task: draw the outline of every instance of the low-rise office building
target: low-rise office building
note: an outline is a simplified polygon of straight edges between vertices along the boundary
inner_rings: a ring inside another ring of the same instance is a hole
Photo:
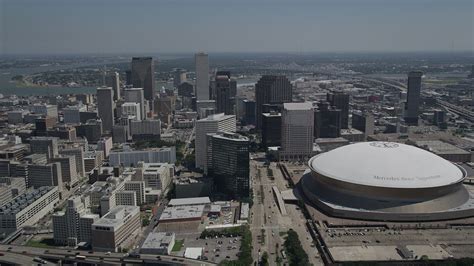
[[[140,249],[140,253],[145,254],[155,254],[168,255],[170,254],[175,243],[175,234],[172,232],[158,232],[154,233],[150,233],[147,237]]]
[[[92,241],[92,246],[94,250],[101,251],[109,251],[116,252],[123,248],[127,247],[129,240],[137,233],[138,233],[141,227],[140,214],[140,209],[136,206],[117,206],[109,211],[107,214],[92,224],[92,229],[91,231],[93,236]]]

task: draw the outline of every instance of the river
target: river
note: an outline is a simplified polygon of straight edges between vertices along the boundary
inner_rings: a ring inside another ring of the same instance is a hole
[[[95,93],[97,87],[31,87],[18,85],[14,82],[10,81],[12,77],[18,75],[28,75],[36,73],[66,69],[89,66],[99,66],[98,64],[82,63],[57,66],[46,66],[40,67],[18,68],[0,69],[0,93],[4,95],[10,95],[14,94],[20,96],[37,95],[49,95],[70,94],[91,93]],[[106,62],[109,63],[118,63],[116,62]]]

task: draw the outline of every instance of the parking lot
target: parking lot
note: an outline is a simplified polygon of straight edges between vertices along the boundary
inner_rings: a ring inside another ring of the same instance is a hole
[[[184,241],[182,249],[174,255],[180,256],[184,256],[184,252],[187,247],[204,247],[204,256],[207,257],[208,261],[218,263],[224,260],[236,260],[240,247],[241,241],[241,237],[223,237],[203,239],[199,238],[200,234],[188,234],[184,235],[177,235],[175,239],[184,239]]]
[[[387,229],[383,227],[379,227],[375,228],[327,228],[321,231],[328,246],[348,246],[365,244],[378,245],[392,245],[401,244],[405,245],[422,244],[459,244],[470,245],[474,244],[474,228],[467,227],[444,229]]]

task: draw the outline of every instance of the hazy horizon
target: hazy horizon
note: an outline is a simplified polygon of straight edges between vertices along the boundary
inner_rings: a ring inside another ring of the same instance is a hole
[[[472,0],[443,1],[439,0],[402,0],[398,1],[382,0],[362,0],[358,1],[342,0],[317,0],[313,1],[301,0],[257,0],[253,1],[245,0],[178,0],[138,1],[118,0],[75,1],[69,0],[0,0],[1,25],[0,30],[0,54],[5,55],[45,55],[156,54],[191,54],[197,51],[205,51],[209,53],[388,53],[474,52],[474,5]]]

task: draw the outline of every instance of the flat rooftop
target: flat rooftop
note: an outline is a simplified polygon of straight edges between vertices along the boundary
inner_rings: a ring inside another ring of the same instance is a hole
[[[309,110],[313,109],[312,103],[310,102],[303,102],[299,103],[284,103],[284,109],[289,110]]]
[[[213,121],[218,121],[226,119],[233,117],[235,117],[235,115],[226,115],[223,113],[219,113],[217,114],[213,114],[199,120],[198,121],[198,122]]]
[[[440,155],[445,154],[470,154],[470,152],[464,150],[446,142],[445,142],[438,140],[424,140],[420,141],[415,141],[415,145],[419,147]]]
[[[172,232],[151,232],[153,233],[149,233],[142,246],[141,245],[141,249],[156,249],[166,247],[172,243],[175,234]]]
[[[170,206],[192,205],[197,205],[210,204],[211,202],[209,197],[195,197],[193,198],[187,198],[173,199],[172,198],[168,204]]]
[[[114,231],[123,225],[128,218],[135,215],[139,214],[140,210],[139,206],[124,206],[120,205],[112,209],[105,215],[97,221],[93,223],[92,227],[106,227],[113,228],[113,232]]]
[[[191,206],[174,206],[168,207],[165,209],[160,217],[159,221],[162,222],[170,220],[191,219],[197,219],[202,217],[204,211],[205,205],[193,205]]]
[[[15,214],[21,211],[52,190],[57,187],[47,186],[49,187],[41,187],[37,189],[32,190],[25,193],[16,197],[10,201],[0,207],[0,214],[8,215],[9,214]]]

